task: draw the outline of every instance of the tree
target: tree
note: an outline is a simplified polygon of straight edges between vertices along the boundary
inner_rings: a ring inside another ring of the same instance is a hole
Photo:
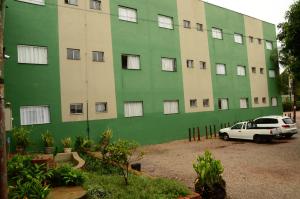
[[[278,27],[280,31],[278,38],[282,43],[282,47],[279,58],[280,62],[283,66],[287,67],[291,74],[293,78],[293,83],[294,103],[294,107],[296,107],[297,94],[296,96],[297,80],[300,80],[300,0],[297,0],[290,8],[290,10],[286,12],[285,22],[281,23]],[[294,120],[296,120],[296,111],[294,108]]]

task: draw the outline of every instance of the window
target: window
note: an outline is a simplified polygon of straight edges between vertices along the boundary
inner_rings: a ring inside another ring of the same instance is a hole
[[[90,9],[100,10],[101,8],[101,0],[90,0]]]
[[[248,98],[241,98],[240,101],[240,107],[241,109],[245,109],[248,108]]]
[[[203,24],[197,23],[196,22],[196,27],[197,31],[203,31]]]
[[[17,46],[18,56],[18,63],[35,64],[47,64],[48,62],[48,51],[47,47],[31,46],[23,45],[19,45]]]
[[[232,129],[236,129],[237,130],[242,128],[243,124],[244,123],[239,123],[230,128]]]
[[[184,28],[189,28],[190,30],[191,26],[191,22],[186,20],[183,21]]]
[[[176,60],[173,58],[163,58],[161,59],[162,65],[162,70],[165,71],[172,71],[172,72],[176,71]]]
[[[256,67],[252,67],[252,73],[254,73],[255,75],[256,71]]]
[[[127,102],[125,103],[124,104],[124,113],[125,117],[139,117],[143,116],[143,102]]]
[[[264,68],[260,68],[260,74],[264,74]]]
[[[234,41],[237,43],[242,44],[243,42],[243,35],[241,34],[235,33],[234,36]]]
[[[187,68],[193,68],[194,66],[194,61],[192,60],[187,60]]]
[[[262,39],[258,38],[258,44],[261,44],[262,43]]]
[[[225,110],[229,109],[228,106],[228,99],[226,98],[221,98],[223,99],[218,99],[218,104],[219,110]]]
[[[104,52],[97,51],[94,51],[92,52],[93,62],[104,62]]]
[[[159,27],[169,29],[173,29],[173,21],[172,17],[170,17],[159,15],[158,18],[158,23]]]
[[[17,0],[19,1],[33,4],[41,5],[45,5],[45,0]]]
[[[256,98],[255,96],[254,101],[255,104],[259,104],[259,100],[257,96]]]
[[[193,108],[197,107],[197,100],[195,99],[191,99],[190,102],[190,107]]]
[[[254,38],[251,36],[249,36],[249,42],[252,43],[253,43]]]
[[[70,113],[73,114],[82,114],[83,112],[83,104],[81,103],[77,103],[75,104],[71,104],[70,107]]]
[[[20,115],[21,125],[26,125],[41,124],[45,124],[50,123],[50,115],[49,106],[22,106],[20,109]]]
[[[95,104],[95,109],[97,113],[102,113],[107,112],[107,102],[99,102]]]
[[[136,55],[122,55],[122,68],[124,69],[139,70],[140,68],[140,56]]]
[[[206,62],[202,61],[200,61],[200,69],[206,69]]]
[[[276,97],[272,97],[271,100],[271,105],[274,107],[278,105],[277,100],[277,98]]]
[[[240,76],[246,76],[246,71],[245,66],[237,66],[237,75]]]
[[[273,43],[270,41],[266,41],[266,47],[268,50],[272,50],[273,48]]]
[[[212,28],[212,37],[218,39],[223,39],[222,30],[217,28]]]
[[[262,99],[262,103],[265,104],[266,104],[266,97],[263,97]]]
[[[226,75],[226,65],[224,64],[217,64],[216,67],[216,73],[219,75]]]
[[[275,70],[269,70],[269,77],[271,78],[275,78],[276,75]]]
[[[209,103],[209,99],[203,99],[203,107],[209,107],[210,106]]]
[[[175,101],[164,101],[164,114],[174,114],[179,113],[179,104],[178,100],[173,100]]]
[[[118,9],[119,15],[119,19],[122,20],[132,22],[137,22],[137,10],[135,9],[123,7],[119,7],[119,11]]]
[[[78,0],[65,0],[65,4],[73,5],[77,6],[78,4]]]
[[[67,51],[67,59],[72,60],[80,60],[80,50],[78,49],[74,49],[68,48]]]

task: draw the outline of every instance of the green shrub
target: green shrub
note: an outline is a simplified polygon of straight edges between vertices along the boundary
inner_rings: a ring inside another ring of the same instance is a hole
[[[61,141],[63,145],[64,148],[71,148],[72,142],[72,141],[71,137],[68,137],[61,140]]]
[[[57,168],[53,170],[53,175],[51,179],[51,185],[54,186],[76,186],[81,185],[83,184],[85,180],[85,176],[83,172],[77,169],[72,168],[70,165],[64,165],[62,166]]]
[[[45,147],[53,147],[54,143],[54,139],[52,134],[47,130],[46,132],[42,134],[41,139],[42,137],[42,141]]]
[[[17,127],[19,128],[14,128],[13,131],[13,136],[15,140],[16,145],[17,147],[21,147],[25,149],[29,144],[30,143],[29,139],[29,135],[30,131],[27,128],[23,127]]]
[[[107,152],[107,148],[109,145],[111,141],[112,135],[112,131],[111,129],[107,129],[106,131],[102,133],[101,138],[99,143],[99,147],[100,151],[101,152],[103,156],[105,156]]]
[[[80,152],[82,152],[90,150],[92,146],[92,141],[86,137],[79,136],[77,137],[76,138],[74,146],[75,151]]]
[[[103,187],[98,185],[93,185],[89,187],[87,191],[87,199],[99,199],[103,198],[107,196],[107,194]]]
[[[42,164],[33,164],[31,157],[27,156],[16,155],[12,159],[8,161],[8,173],[7,171],[8,176],[9,194],[9,198],[45,198],[49,192],[48,179],[53,175],[51,170],[47,170],[46,165]]]
[[[222,165],[220,161],[219,160],[215,160],[212,155],[209,151],[205,151],[205,155],[197,157],[197,161],[193,166],[193,167],[197,174],[197,178],[195,182],[195,188],[196,192],[200,193],[203,198],[225,198],[226,194],[225,186],[225,182],[223,179],[221,174],[222,174],[224,170]]]

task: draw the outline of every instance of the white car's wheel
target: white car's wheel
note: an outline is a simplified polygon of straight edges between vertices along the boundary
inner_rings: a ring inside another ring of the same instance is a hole
[[[223,136],[223,138],[225,141],[229,141],[230,138],[229,137],[227,133],[226,132]]]

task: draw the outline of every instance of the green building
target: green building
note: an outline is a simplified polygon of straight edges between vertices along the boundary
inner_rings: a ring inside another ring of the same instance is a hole
[[[275,25],[198,0],[112,0],[6,0],[5,51],[10,57],[5,64],[5,98],[10,104],[13,126],[28,126],[32,131],[31,137],[37,143],[35,147],[40,145],[40,134],[47,130],[53,132],[57,143],[64,137],[88,136],[97,141],[100,133],[109,127],[113,130],[115,138],[133,139],[142,144],[152,144],[188,138],[188,128],[199,127],[201,134],[205,134],[205,127],[214,126],[218,129],[225,124],[271,114],[282,114],[280,94],[277,87],[278,66],[274,66],[270,60],[270,52],[276,48]]]

